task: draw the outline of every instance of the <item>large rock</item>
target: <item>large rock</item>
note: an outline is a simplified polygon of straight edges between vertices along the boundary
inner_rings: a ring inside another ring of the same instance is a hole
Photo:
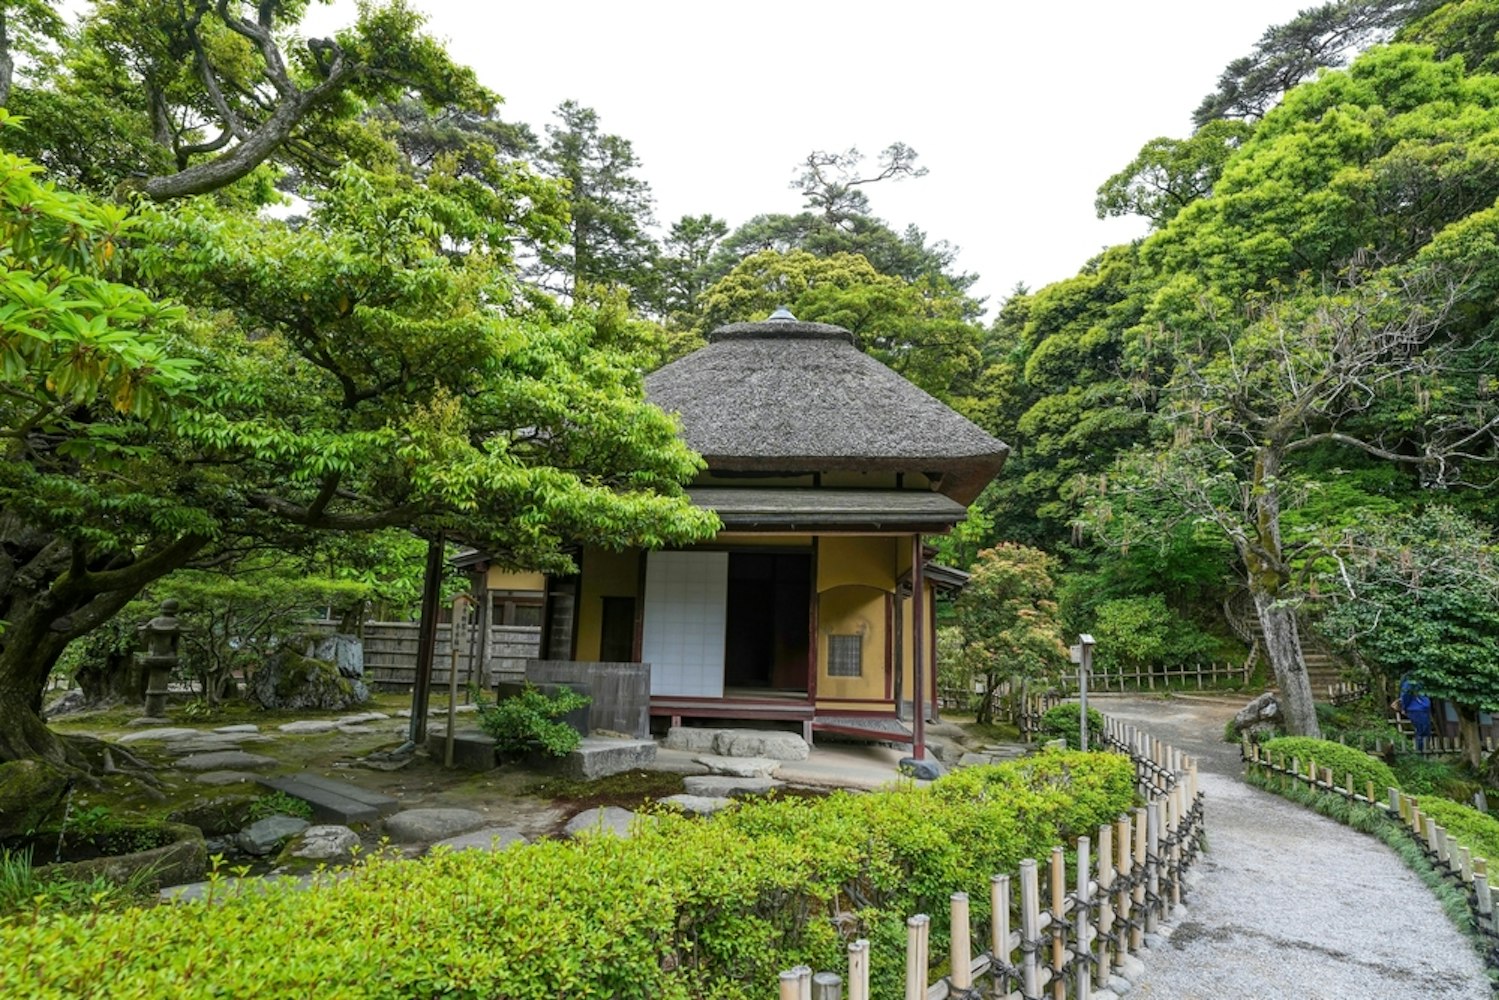
[[[668,731],[664,744],[669,749],[728,757],[753,758],[769,758],[780,761],[807,759],[809,752],[808,744],[797,734],[777,730],[735,729],[677,726]]]
[[[485,851],[497,851],[515,843],[523,844],[527,843],[527,838],[517,830],[503,827],[487,827],[464,834],[447,838],[432,844],[432,848],[444,847],[454,851],[474,850]]]
[[[690,795],[711,798],[728,798],[747,795],[762,795],[773,789],[781,786],[783,782],[763,777],[734,777],[719,775],[686,776],[682,781],[685,792]]]
[[[473,810],[457,808],[424,808],[401,811],[385,819],[385,831],[394,841],[410,843],[432,843],[483,827],[490,822],[490,817]]]
[[[564,827],[564,833],[570,837],[605,834],[628,838],[631,834],[631,827],[637,817],[634,812],[615,806],[607,806],[583,811],[573,817]]]
[[[1277,733],[1283,725],[1284,717],[1277,696],[1272,692],[1266,692],[1250,702],[1233,717],[1232,728],[1234,733],[1257,741]]]
[[[658,747],[653,740],[624,739],[584,737],[578,747],[561,758],[552,758],[542,763],[542,769],[563,774],[577,780],[593,780],[636,769],[647,768],[654,762]]]
[[[709,773],[734,777],[770,777],[781,764],[781,761],[769,758],[755,757],[740,758],[705,754],[693,759],[708,768]]]
[[[219,796],[198,800],[179,808],[168,815],[169,821],[196,827],[206,835],[231,834],[241,829],[251,822],[252,811],[261,796],[252,792]]]
[[[307,820],[283,815],[273,815],[249,825],[240,831],[236,838],[236,843],[243,852],[259,856],[269,854],[285,841],[307,829],[310,825]]]
[[[308,655],[313,659],[332,663],[342,676],[355,679],[362,678],[364,674],[364,658],[362,642],[357,636],[337,633],[316,639]]]
[[[356,850],[361,844],[358,834],[346,826],[334,824],[322,824],[308,827],[292,838],[282,852],[282,860],[298,859],[336,864],[348,864],[353,860]]]
[[[25,834],[42,825],[44,820],[55,811],[61,816],[64,796],[69,792],[70,782],[68,775],[52,765],[42,761],[27,759],[0,763],[0,837]]]
[[[254,674],[250,686],[250,694],[265,708],[343,710],[368,701],[370,694],[362,679],[346,677],[335,663],[300,655],[290,649],[284,649],[268,659]]]

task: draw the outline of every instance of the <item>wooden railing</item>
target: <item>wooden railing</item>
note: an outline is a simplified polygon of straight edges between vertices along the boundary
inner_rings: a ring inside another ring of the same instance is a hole
[[[1034,858],[1021,861],[1017,874],[992,876],[988,889],[992,914],[984,951],[974,957],[968,894],[955,892],[950,899],[951,950],[948,975],[929,985],[931,917],[922,913],[907,919],[905,1000],[944,1000],[949,997],[976,997],[975,984],[986,983],[988,996],[1018,1000],[1086,1000],[1095,988],[1104,988],[1115,969],[1135,961],[1146,934],[1156,932],[1164,915],[1183,901],[1183,875],[1202,849],[1202,801],[1195,762],[1179,751],[1114,720],[1107,720],[1103,739],[1110,748],[1129,754],[1135,765],[1137,788],[1147,803],[1077,842],[1070,890],[1064,847],[1054,846],[1044,870]],[[842,1000],[845,979],[842,975],[800,967],[780,973],[781,1000]],[[847,986],[849,1000],[869,1000],[870,944],[861,938],[848,946]]]
[[[1430,817],[1422,814],[1417,799],[1395,788],[1386,789],[1383,796],[1377,795],[1373,782],[1366,780],[1363,789],[1357,788],[1350,773],[1339,782],[1331,770],[1309,760],[1304,767],[1297,757],[1274,759],[1256,744],[1244,742],[1241,751],[1248,765],[1295,780],[1319,791],[1339,796],[1382,812],[1392,821],[1400,823],[1438,873],[1461,890],[1467,899],[1474,929],[1483,939],[1482,951],[1491,970],[1499,969],[1499,920],[1496,916],[1492,889],[1489,883],[1486,858],[1477,856]]]

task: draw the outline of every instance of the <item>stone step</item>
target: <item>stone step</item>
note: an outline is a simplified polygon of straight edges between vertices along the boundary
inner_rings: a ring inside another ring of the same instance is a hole
[[[397,811],[400,807],[398,800],[377,792],[370,791],[350,783],[328,778],[310,771],[294,775],[257,778],[262,785],[303,800],[312,806],[314,819],[321,823],[349,824],[374,822]]]

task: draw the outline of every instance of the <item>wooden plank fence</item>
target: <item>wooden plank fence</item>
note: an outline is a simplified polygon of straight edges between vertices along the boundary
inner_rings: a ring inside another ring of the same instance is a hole
[[[983,952],[973,956],[974,929],[969,918],[969,895],[959,892],[950,897],[951,952],[948,958],[949,973],[929,985],[931,917],[920,913],[907,920],[905,1000],[941,1000],[977,997],[976,983],[988,984],[987,996],[1005,1000],[1085,1000],[1108,983],[1111,973],[1142,948],[1144,934],[1156,932],[1162,917],[1184,897],[1183,875],[1202,850],[1202,795],[1198,788],[1196,762],[1176,750],[1109,718],[1103,735],[1108,747],[1129,754],[1135,765],[1137,786],[1147,803],[1076,842],[1074,871],[1069,873],[1063,846],[1054,847],[1044,867],[1033,858],[1021,861],[1018,873],[992,876],[988,888],[993,917]],[[800,966],[780,973],[780,1000],[842,1000],[845,977]],[[861,939],[848,945],[847,990],[848,1000],[869,1000],[870,943]]]
[[[1331,770],[1309,759],[1303,771],[1302,762],[1296,757],[1274,759],[1257,745],[1246,741],[1241,744],[1241,753],[1248,764],[1292,779],[1326,793],[1333,794],[1380,811],[1391,821],[1400,823],[1436,870],[1463,892],[1468,902],[1473,927],[1483,940],[1480,950],[1490,970],[1499,970],[1499,920],[1496,916],[1492,888],[1487,877],[1487,858],[1477,856],[1430,817],[1421,813],[1417,799],[1393,787],[1378,796],[1372,779],[1360,790],[1349,773],[1340,783]]]
[[[418,622],[371,622],[364,624],[362,631],[365,662],[365,680],[375,691],[408,692],[415,683]],[[526,660],[537,658],[540,642],[540,629],[535,627],[493,625],[491,629],[490,673],[497,680],[524,680]],[[452,661],[449,623],[438,623],[433,678],[434,687],[446,686]],[[461,627],[458,666],[460,685],[479,679],[472,660],[477,656],[477,629]],[[331,634],[338,627],[332,622],[314,622],[309,624],[316,633]]]

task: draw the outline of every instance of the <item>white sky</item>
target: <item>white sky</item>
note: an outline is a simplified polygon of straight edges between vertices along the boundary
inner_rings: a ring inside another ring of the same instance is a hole
[[[867,188],[874,212],[899,230],[911,223],[962,248],[958,266],[981,275],[975,292],[989,297],[990,312],[1018,281],[1035,288],[1072,274],[1097,250],[1144,233],[1142,219],[1097,220],[1092,204],[1097,187],[1156,135],[1188,135],[1191,113],[1228,61],[1249,51],[1268,26],[1286,21],[1311,0],[1080,0],[1047,3],[755,0],[730,4],[685,0],[578,0],[500,4],[470,0],[411,0],[430,16],[429,30],[505,99],[504,116],[530,124],[540,134],[558,103],[570,98],[597,109],[603,129],[630,139],[657,200],[656,217],[664,226],[685,214],[714,213],[735,226],[758,213],[798,211],[801,197],[788,186],[797,164],[810,150],[857,147],[870,157],[897,139],[917,149],[927,177]],[[329,8],[314,8],[307,23],[309,35],[348,21],[352,0],[338,0]]]

